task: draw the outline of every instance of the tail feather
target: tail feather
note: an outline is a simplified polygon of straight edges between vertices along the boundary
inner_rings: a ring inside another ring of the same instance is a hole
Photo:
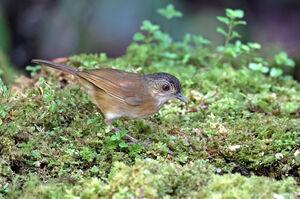
[[[33,59],[32,62],[38,64],[42,64],[53,68],[56,69],[60,70],[64,72],[69,73],[76,76],[77,74],[77,69],[70,67],[66,65],[60,64],[45,60],[37,59]]]

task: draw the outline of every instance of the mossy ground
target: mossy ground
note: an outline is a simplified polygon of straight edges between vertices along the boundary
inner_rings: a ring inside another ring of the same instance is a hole
[[[114,125],[121,129],[127,129],[131,136],[146,142],[151,140],[151,144],[145,147],[134,144],[124,148],[110,138],[113,134],[103,121],[86,93],[81,90],[72,77],[50,69],[45,70],[33,79],[21,78],[19,84],[8,90],[1,99],[1,107],[5,109],[5,115],[1,118],[0,135],[1,164],[0,169],[0,196],[11,198],[48,198],[55,197],[59,198],[80,196],[84,198],[112,197],[117,198],[144,197],[148,198],[161,197],[230,198],[272,198],[276,194],[289,198],[295,198],[298,192],[300,156],[300,121],[299,117],[300,99],[300,86],[297,82],[283,78],[271,78],[245,68],[235,69],[230,66],[209,68],[199,68],[189,65],[183,65],[167,59],[147,63],[147,67],[138,68],[138,73],[168,72],[181,79],[183,93],[191,102],[187,105],[175,100],[168,103],[155,115],[147,119],[126,121],[121,120],[115,121]],[[128,63],[133,63],[130,56],[113,59],[108,59],[102,55],[81,55],[72,57],[68,63],[75,67],[96,61],[99,67],[113,67],[129,71],[137,69],[135,65],[129,67]]]

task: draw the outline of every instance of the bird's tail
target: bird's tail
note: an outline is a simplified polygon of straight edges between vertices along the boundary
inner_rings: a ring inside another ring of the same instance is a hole
[[[41,64],[42,66],[42,64],[47,66],[50,67],[60,70],[64,72],[69,73],[76,76],[77,74],[77,69],[70,67],[66,65],[60,64],[45,60],[37,59],[33,59],[32,62],[37,64]]]

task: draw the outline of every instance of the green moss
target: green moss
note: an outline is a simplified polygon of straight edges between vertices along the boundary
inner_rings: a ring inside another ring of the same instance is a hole
[[[96,178],[81,179],[79,183],[72,184],[66,180],[62,183],[51,183],[45,184],[40,182],[36,177],[32,176],[23,186],[23,192],[15,190],[8,195],[11,197],[21,196],[25,198],[74,198],[78,197],[83,198],[130,198],[134,197],[149,198],[171,198],[174,196],[181,198],[189,197],[194,198],[272,198],[277,195],[283,196],[285,198],[294,198],[298,190],[295,181],[291,178],[280,181],[271,180],[265,177],[259,177],[255,176],[250,178],[244,177],[238,174],[226,174],[222,176],[214,174],[215,168],[209,165],[208,161],[198,160],[182,166],[163,160],[157,160],[147,159],[145,160],[136,160],[135,165],[129,166],[121,162],[115,162],[107,179],[103,180]],[[16,180],[13,190],[18,183]]]

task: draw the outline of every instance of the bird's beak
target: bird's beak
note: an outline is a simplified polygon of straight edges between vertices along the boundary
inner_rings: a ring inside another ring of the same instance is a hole
[[[176,94],[176,98],[177,98],[182,101],[186,103],[188,103],[188,101],[180,92]]]

